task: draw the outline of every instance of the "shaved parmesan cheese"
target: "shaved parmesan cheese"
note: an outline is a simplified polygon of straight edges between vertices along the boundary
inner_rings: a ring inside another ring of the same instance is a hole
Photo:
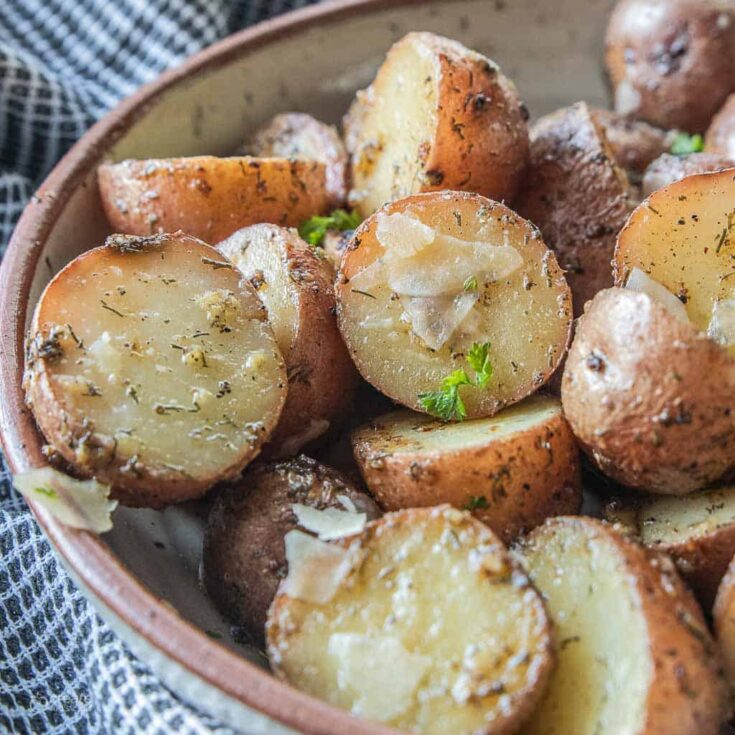
[[[307,530],[317,534],[324,541],[333,540],[358,533],[364,528],[367,518],[365,513],[347,512],[332,508],[321,510],[302,504],[296,503],[291,506],[300,526]]]
[[[436,236],[435,230],[412,217],[402,213],[387,215],[382,213],[377,216],[377,224],[376,235],[378,240],[385,248],[389,248],[391,253],[398,257],[406,257],[414,255],[433,242]]]
[[[96,340],[89,345],[88,352],[100,370],[112,374],[119,372],[122,365],[122,354],[113,343],[111,336],[108,331],[104,331]]]
[[[456,296],[441,296],[428,298],[408,297],[401,297],[400,301],[411,322],[413,332],[424,341],[429,348],[436,350],[440,349],[448,340],[468,315],[478,300],[480,295],[476,292],[460,294]]]
[[[338,500],[347,511],[351,513],[358,513],[357,508],[354,503],[350,497],[344,494],[339,494],[336,496]]]
[[[298,530],[292,530],[284,537],[286,559],[288,566],[288,575],[282,585],[281,592],[297,599],[318,604],[324,604],[330,601],[351,568],[350,554],[348,550],[322,541]]]
[[[725,346],[735,344],[735,299],[717,300],[713,306],[711,318],[707,330],[708,337]]]
[[[328,652],[336,661],[338,687],[347,692],[355,699],[351,710],[354,714],[374,720],[386,722],[400,715],[411,707],[415,700],[415,692],[432,663],[430,657],[409,652],[397,637],[351,633],[334,633],[329,637]]]
[[[99,533],[109,531],[112,527],[111,514],[118,505],[118,501],[109,499],[111,487],[94,479],[88,480],[77,480],[50,467],[45,467],[18,474],[13,477],[13,485],[23,496],[42,506],[61,522],[71,527]]]
[[[322,435],[329,429],[330,423],[327,419],[311,419],[308,424],[299,431],[290,435],[282,441],[278,451],[273,454],[276,458],[293,456],[298,453],[302,448]]]
[[[668,310],[673,316],[682,321],[688,321],[688,317],[683,303],[672,293],[665,287],[653,279],[640,269],[636,267],[632,269],[625,287],[638,292],[647,294],[652,299]]]

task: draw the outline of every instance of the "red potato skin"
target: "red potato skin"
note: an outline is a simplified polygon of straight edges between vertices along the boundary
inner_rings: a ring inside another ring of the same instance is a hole
[[[642,185],[642,197],[648,197],[654,192],[682,179],[692,175],[721,171],[735,166],[735,161],[726,155],[714,152],[701,152],[682,156],[663,154],[649,165],[644,175]]]
[[[712,120],[705,137],[705,152],[722,155],[730,159],[735,158],[735,94],[731,94]]]

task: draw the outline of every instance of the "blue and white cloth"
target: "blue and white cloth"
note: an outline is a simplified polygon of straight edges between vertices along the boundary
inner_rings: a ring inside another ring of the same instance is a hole
[[[241,28],[316,0],[0,0],[0,257],[28,199],[60,157],[92,123],[126,95],[200,49]],[[102,622],[63,570],[22,499],[10,486],[8,474],[0,455],[0,732],[50,734],[63,733],[92,733],[105,735],[232,732],[227,728],[175,698]]]

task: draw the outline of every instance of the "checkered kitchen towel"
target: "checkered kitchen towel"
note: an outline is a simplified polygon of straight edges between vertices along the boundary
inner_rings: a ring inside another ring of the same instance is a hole
[[[123,96],[200,49],[237,29],[315,0],[0,0],[0,257],[28,198],[60,157],[88,127]],[[61,567],[22,500],[12,488],[0,456],[0,732],[31,733],[225,733],[230,731],[180,701],[121,643],[92,610]]]

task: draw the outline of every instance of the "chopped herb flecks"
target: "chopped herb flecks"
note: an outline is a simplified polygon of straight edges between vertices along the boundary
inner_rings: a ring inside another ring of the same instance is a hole
[[[690,135],[684,132],[680,132],[676,136],[670,148],[670,153],[678,156],[687,155],[704,151],[704,140],[701,134]]]
[[[487,509],[489,505],[488,501],[485,495],[480,495],[478,496],[471,496],[467,503],[463,507],[463,509],[471,511],[479,509]]]
[[[314,216],[302,223],[298,228],[298,232],[301,238],[312,246],[320,246],[328,230],[333,229],[341,231],[349,230],[353,230],[358,227],[361,222],[360,217],[355,210],[348,212],[343,209],[337,209],[327,216]]]

